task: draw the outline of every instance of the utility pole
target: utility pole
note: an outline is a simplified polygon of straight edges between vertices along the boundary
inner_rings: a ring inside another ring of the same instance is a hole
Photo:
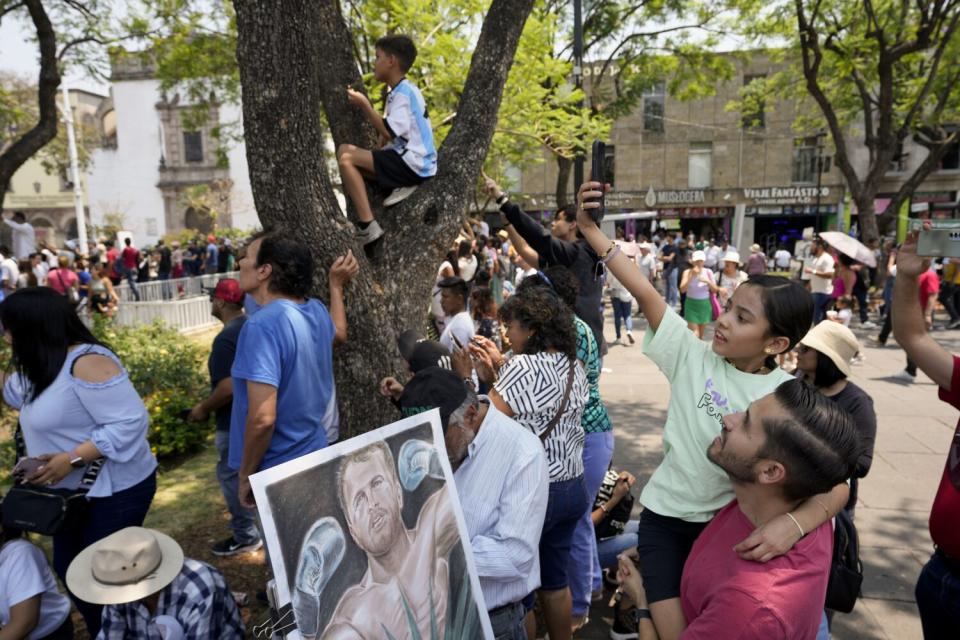
[[[826,135],[825,131],[821,130],[816,136],[817,140],[816,170],[817,174],[815,224],[815,235],[819,234],[821,230],[821,213],[820,209],[821,199],[821,190],[823,167],[823,141]]]
[[[67,132],[70,164],[73,187],[75,212],[78,232],[78,247],[76,253],[80,255],[86,255],[88,251],[88,244],[85,215],[83,203],[83,196],[74,128],[73,114],[69,99],[69,91],[67,86],[64,82],[62,86],[63,102],[61,109]]]
[[[573,71],[576,90],[581,90],[583,86],[583,36],[582,13],[582,0],[573,0],[574,10],[574,22]],[[574,181],[573,190],[575,195],[584,181],[584,155],[582,149],[574,159]],[[582,100],[577,103],[578,112],[584,107]]]

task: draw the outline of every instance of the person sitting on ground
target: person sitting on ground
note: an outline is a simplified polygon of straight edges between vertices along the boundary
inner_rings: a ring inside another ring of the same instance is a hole
[[[127,527],[88,546],[74,559],[67,570],[66,583],[71,592],[84,600],[105,606],[98,640],[125,640],[129,638],[152,638],[240,640],[244,637],[244,625],[237,605],[220,572],[206,563],[185,557],[179,544],[172,538],[158,531],[141,527]]]
[[[71,640],[74,636],[70,613],[70,600],[59,591],[53,574],[41,549],[24,539],[20,530],[4,527],[0,523],[0,638],[7,640]]]
[[[474,322],[470,314],[467,310],[468,287],[465,281],[459,277],[451,277],[440,281],[437,285],[441,293],[441,307],[446,318],[445,328],[439,339],[440,344],[449,351],[453,351],[455,347],[462,348],[469,344],[475,333]]]
[[[960,516],[960,421],[950,444],[945,466],[932,506],[929,521],[929,529],[935,550],[918,577],[915,594],[925,638],[947,639],[955,637],[960,624],[960,612],[955,605],[960,601]],[[925,318],[924,302],[932,302],[931,296],[922,297],[925,292],[924,280],[929,272],[930,260],[917,255],[918,232],[911,232],[898,253],[892,312],[893,334],[905,351],[909,360],[926,373],[939,387],[939,398],[956,408],[960,408],[960,358],[944,349],[929,333],[930,327]]]
[[[726,638],[765,640],[815,638],[820,624],[830,571],[834,537],[829,520],[810,531],[803,531],[794,513],[802,502],[823,493],[852,475],[862,448],[853,421],[841,407],[800,379],[781,384],[775,391],[750,404],[746,412],[724,415],[720,432],[708,448],[707,457],[730,477],[736,498],[721,510],[695,541],[682,573],[681,589],[684,623],[680,636],[686,640]],[[789,552],[762,565],[742,559],[733,547],[756,526],[784,514],[801,530],[801,539]],[[623,589],[637,604],[639,640],[647,640],[658,635],[650,619],[643,581],[634,562],[635,554],[622,554],[619,575]]]
[[[347,87],[347,96],[350,103],[362,110],[379,135],[382,148],[373,151],[342,143],[337,150],[337,156],[346,195],[353,204],[357,215],[358,235],[364,245],[374,242],[383,235],[383,231],[375,219],[366,191],[365,178],[372,178],[380,188],[394,190],[384,202],[385,207],[395,205],[410,195],[418,185],[435,175],[437,170],[437,154],[426,104],[420,91],[405,77],[417,57],[416,47],[409,37],[401,35],[388,35],[375,42],[374,78],[390,87],[384,116],[380,116],[363,93]]]
[[[346,342],[348,329],[344,301],[344,287],[358,271],[358,264],[351,252],[336,259],[329,270],[330,309],[309,295],[314,275],[314,263],[309,248],[303,243],[277,232],[265,231],[255,235],[239,264],[239,286],[254,298],[260,308],[244,324],[240,332],[231,373],[233,390],[228,465],[238,472],[238,492],[240,504],[248,508],[256,507],[248,477],[257,472],[323,448],[337,439],[339,419],[333,370],[333,346]]]
[[[855,335],[845,326],[836,322],[824,321],[812,328],[798,345],[798,376],[815,386],[821,393],[835,402],[850,415],[859,433],[862,449],[854,474],[850,480],[850,495],[844,510],[853,518],[858,492],[858,480],[866,476],[871,467],[877,428],[877,418],[872,398],[861,388],[847,379],[851,374],[851,366],[859,352],[859,343]]]
[[[502,412],[484,396],[478,396],[455,372],[431,366],[418,372],[403,391],[400,403],[405,411],[422,411],[424,407],[440,407],[447,456],[454,471],[454,482],[461,503],[481,588],[495,637],[526,640],[524,625],[526,610],[522,600],[540,586],[540,563],[538,548],[547,508],[549,482],[546,456],[539,438]]]

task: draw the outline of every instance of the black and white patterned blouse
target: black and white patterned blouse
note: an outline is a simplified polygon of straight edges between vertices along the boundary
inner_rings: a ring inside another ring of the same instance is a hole
[[[535,355],[514,355],[504,366],[494,388],[514,413],[515,420],[538,436],[542,433],[557,414],[563,398],[569,372],[570,360],[565,354],[543,352]],[[583,462],[582,457],[585,435],[581,422],[582,414],[588,399],[589,386],[583,367],[578,361],[574,361],[574,378],[568,402],[562,416],[545,442],[550,481],[555,482],[573,479],[583,474]]]

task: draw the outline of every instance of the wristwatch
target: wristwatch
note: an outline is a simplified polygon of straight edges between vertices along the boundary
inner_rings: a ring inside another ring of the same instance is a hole
[[[632,621],[635,626],[639,626],[640,619],[652,619],[649,609],[635,608],[631,610],[630,614]]]
[[[81,468],[87,465],[83,457],[79,455],[77,455],[70,459],[70,463],[71,467],[76,468]]]

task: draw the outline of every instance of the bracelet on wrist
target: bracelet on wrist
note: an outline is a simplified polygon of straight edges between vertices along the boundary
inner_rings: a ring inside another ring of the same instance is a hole
[[[791,512],[787,512],[786,514],[793,522],[796,526],[800,532],[800,537],[802,538],[806,535],[802,527],[798,521],[795,517]]]

